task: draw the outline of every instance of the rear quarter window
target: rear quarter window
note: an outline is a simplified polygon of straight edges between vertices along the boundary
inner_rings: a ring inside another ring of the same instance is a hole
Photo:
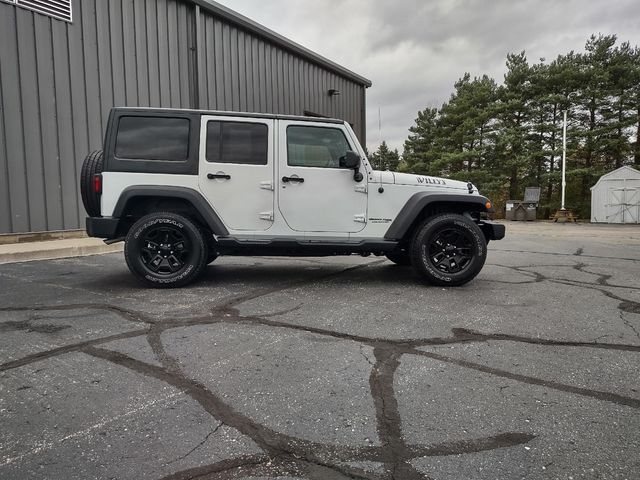
[[[268,128],[266,124],[244,122],[220,121],[208,121],[207,128],[206,161],[214,163],[230,163],[254,165],[268,165]]]
[[[116,138],[115,151],[115,156],[120,159],[168,161],[183,162],[187,160],[189,153],[189,135],[190,121],[184,118],[132,116],[122,116],[119,120]]]

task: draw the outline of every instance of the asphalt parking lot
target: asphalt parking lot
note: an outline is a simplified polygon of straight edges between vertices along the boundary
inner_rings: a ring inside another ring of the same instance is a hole
[[[424,285],[410,270],[375,257],[309,258],[221,258],[209,267],[203,280],[193,287],[171,291],[145,290],[136,285],[120,254],[0,265],[0,479],[347,479],[638,479],[640,470],[640,227],[509,223],[506,240],[491,243],[487,264],[477,279],[464,287],[446,289]]]

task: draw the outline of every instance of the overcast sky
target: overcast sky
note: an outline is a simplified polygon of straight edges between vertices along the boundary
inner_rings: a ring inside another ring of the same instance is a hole
[[[370,152],[379,145],[378,108],[381,112],[381,136],[391,147],[400,149],[418,112],[427,106],[438,107],[451,95],[454,82],[466,72],[477,77],[485,73],[502,83],[506,53],[525,50],[530,62],[537,62],[542,57],[550,59],[573,50],[581,52],[588,37],[591,33],[617,34],[619,41],[628,41],[633,45],[640,45],[640,0],[305,0],[217,0],[223,4],[298,43],[370,79],[374,85],[367,90],[367,141]]]

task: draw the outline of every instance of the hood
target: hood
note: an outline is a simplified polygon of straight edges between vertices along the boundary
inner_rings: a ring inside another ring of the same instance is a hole
[[[450,189],[461,190],[468,194],[469,191],[467,182],[453,180],[430,176],[404,173],[391,172],[394,178],[393,183],[400,185]],[[477,193],[477,189],[474,186],[473,190]]]

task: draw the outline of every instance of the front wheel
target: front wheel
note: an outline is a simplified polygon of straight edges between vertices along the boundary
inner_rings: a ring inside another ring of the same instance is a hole
[[[178,214],[165,212],[149,214],[143,217],[132,226],[127,235],[124,249],[125,259],[130,270],[138,279],[148,286],[156,288],[167,288],[183,286],[194,280],[199,276],[206,264],[208,252],[205,239],[200,229],[188,219]]]
[[[477,276],[485,262],[487,251],[485,238],[479,227],[471,220],[461,215],[448,213],[435,216],[428,219],[416,230],[411,247],[411,258],[414,269],[430,283],[441,286],[457,286],[465,284]]]

